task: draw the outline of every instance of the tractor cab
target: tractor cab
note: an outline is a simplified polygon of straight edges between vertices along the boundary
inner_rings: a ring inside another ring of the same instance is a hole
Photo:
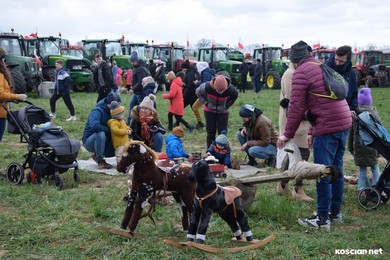
[[[378,87],[387,86],[388,82],[388,78],[386,69],[386,65],[384,63],[383,52],[378,50],[365,50],[360,52],[354,53],[352,57],[352,63],[355,64],[354,68],[357,74],[359,85],[365,85],[368,87],[372,87],[376,86]]]
[[[322,62],[325,62],[330,58],[331,54],[335,53],[336,49],[320,48],[318,48],[313,50],[312,54],[314,57],[316,59]]]
[[[234,86],[238,86],[240,80],[240,76],[239,67],[242,62],[235,60],[231,60],[232,56],[228,56],[230,52],[228,47],[219,46],[215,47],[207,47],[199,48],[198,53],[198,61],[205,61],[209,63],[209,67],[217,71],[226,71],[231,77],[231,81]]]
[[[126,43],[122,45],[122,54],[125,55],[131,55],[132,52],[137,52],[139,58],[145,61],[146,59],[146,44],[144,43],[136,43],[130,42],[132,43]]]
[[[162,62],[165,63],[165,72],[173,71],[176,72],[180,70],[181,69],[181,65],[184,61],[185,60],[184,53],[184,48],[173,43],[169,44],[159,45],[153,45],[153,53],[152,57],[154,60],[161,59]]]

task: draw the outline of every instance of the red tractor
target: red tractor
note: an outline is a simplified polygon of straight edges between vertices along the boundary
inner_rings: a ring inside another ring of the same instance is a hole
[[[354,70],[355,68],[359,84],[360,85],[365,85],[368,87],[382,87],[388,85],[388,80],[386,70],[386,66],[383,59],[383,52],[378,50],[366,50],[353,54],[352,61],[355,65]]]
[[[165,64],[165,72],[173,71],[176,72],[180,70],[181,70],[181,65],[184,61],[185,60],[184,53],[184,47],[178,45],[174,43],[170,43],[172,44],[167,44],[153,45],[153,58],[154,60],[161,59]],[[191,61],[189,62],[192,64],[195,62]]]
[[[315,58],[316,59],[322,62],[326,62],[329,58],[331,54],[335,53],[336,49],[330,49],[322,47],[313,50],[312,54]]]

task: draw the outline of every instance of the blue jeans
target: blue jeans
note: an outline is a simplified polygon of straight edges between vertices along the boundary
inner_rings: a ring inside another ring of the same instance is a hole
[[[159,153],[162,152],[163,143],[164,139],[162,134],[159,132],[154,132],[156,133],[152,133],[151,138],[153,141],[153,147],[151,147],[153,150]]]
[[[130,102],[129,106],[128,117],[126,122],[129,126],[130,125],[131,117],[131,112],[133,108],[134,107],[140,104],[143,100],[143,94],[133,94],[133,96]]]
[[[7,119],[5,118],[0,118],[0,143],[2,140],[2,138],[4,134],[6,126]]]
[[[340,213],[344,189],[343,164],[343,156],[345,151],[346,141],[348,130],[326,135],[313,137],[313,151],[314,163],[337,166],[340,171],[341,175],[339,179],[337,179],[335,183],[332,183],[330,177],[325,177],[316,183],[317,195],[317,212],[318,216],[328,220],[329,216],[329,212],[333,215]]]
[[[96,160],[99,162],[103,160],[104,158],[105,149],[105,145],[107,137],[103,131],[100,132],[96,133],[95,133],[88,137],[84,143],[83,144],[86,150],[88,150],[88,151],[96,154]]]
[[[277,149],[275,145],[269,144],[269,145],[264,147],[262,146],[254,146],[247,148],[245,152],[250,156],[254,158],[267,159],[268,159],[272,156],[276,156],[277,152]],[[245,144],[247,142],[246,137],[242,136],[240,132],[241,131],[237,131],[236,136],[237,134],[237,138],[241,145]]]
[[[375,186],[379,178],[380,172],[379,168],[379,164],[378,163],[373,166],[371,166],[371,169],[373,177],[372,183],[371,184],[367,175],[367,167],[359,166],[359,172],[358,185],[358,189],[359,191],[364,189],[365,188]]]

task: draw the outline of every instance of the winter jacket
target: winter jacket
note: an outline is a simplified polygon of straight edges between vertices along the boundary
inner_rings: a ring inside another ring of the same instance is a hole
[[[126,86],[131,86],[132,72],[134,71],[131,69],[127,69],[125,76],[126,82]]]
[[[107,138],[105,146],[105,151],[104,153],[105,157],[111,157],[115,155],[115,151],[112,142],[110,131],[107,123],[111,118],[110,110],[105,102],[105,99],[99,101],[89,114],[84,130],[82,137],[83,144],[92,134],[100,132],[104,132]]]
[[[213,87],[211,82],[207,82],[203,83],[200,87],[196,89],[196,95],[204,105],[204,111],[211,112],[218,114],[228,113],[228,109],[232,106],[236,99],[237,99],[238,95],[236,88],[232,85],[229,78],[227,78],[228,84],[228,89],[224,92],[220,94]]]
[[[116,86],[120,88],[122,84],[122,76],[123,70],[120,68],[118,68],[117,71],[115,78]]]
[[[354,121],[350,130],[348,137],[348,149],[350,153],[354,156],[354,161],[357,166],[367,167],[368,166],[375,166],[378,162],[378,153],[374,147],[364,146],[361,142],[359,134],[359,121]],[[359,106],[358,109],[361,112],[367,111],[373,115],[379,120],[377,113],[372,106],[364,105],[366,106]]]
[[[135,140],[144,141],[146,145],[151,145],[146,142],[146,141],[142,139],[141,134],[141,123],[139,117],[139,113],[140,107],[136,106],[132,109],[131,114],[131,123],[130,127],[132,130],[131,138]],[[153,118],[148,124],[149,128],[156,128],[156,132],[157,131],[164,135],[166,131],[165,127],[163,126],[157,113],[156,113]]]
[[[291,90],[292,78],[295,68],[291,62],[288,69],[284,73],[281,80],[281,87],[280,100],[285,98],[290,99],[291,94]],[[295,133],[294,140],[298,147],[303,148],[308,148],[307,137],[310,126],[309,121],[303,119],[300,123],[299,127]],[[285,130],[287,119],[287,114],[288,108],[284,108],[281,106],[279,106],[279,134],[283,134]]]
[[[149,70],[152,77],[154,78],[156,74],[156,70],[157,66],[154,62],[153,64],[149,64],[148,67]]]
[[[254,77],[259,78],[261,78],[263,67],[261,63],[255,65],[254,73]]]
[[[0,101],[1,103],[5,100],[19,100],[19,96],[20,95],[11,93],[11,89],[9,84],[5,78],[3,74],[0,73]],[[7,112],[3,106],[2,107],[2,103],[0,106],[0,118],[6,118],[7,116]],[[7,102],[7,106],[9,109],[9,105]]]
[[[335,54],[331,54],[330,58],[324,63],[336,71],[343,76],[344,79],[348,82],[349,88],[348,95],[346,99],[349,106],[351,110],[355,110],[358,106],[358,87],[357,76],[355,72],[352,68],[352,65],[351,58],[348,58],[346,62],[344,64],[340,65],[336,65],[335,60]]]
[[[143,88],[143,96],[144,98],[150,94],[155,94],[156,87],[155,82],[152,82],[148,84],[144,87]],[[156,102],[153,103],[156,104]]]
[[[114,81],[114,83],[117,75],[117,72],[119,68],[117,65],[113,65],[111,69]]]
[[[114,84],[112,72],[110,66],[107,64],[108,63],[103,61],[100,65],[93,70],[94,78],[94,82],[98,88],[115,89],[117,88],[115,84]],[[99,70],[103,71],[102,72],[102,75],[104,80],[104,84],[102,85],[100,84],[99,79]]]
[[[261,146],[265,147],[271,144],[275,146],[279,136],[278,133],[271,120],[263,115],[262,114],[253,117],[251,121],[250,126],[246,128],[246,139],[248,147],[257,146]]]
[[[170,99],[169,112],[176,115],[183,116],[184,114],[184,106],[182,88],[182,80],[180,77],[176,77],[171,83],[170,91],[169,92],[162,95],[163,99]]]
[[[182,142],[182,140],[178,137],[172,134],[169,134],[166,138],[166,153],[168,157],[170,160],[174,160],[174,158],[180,158],[185,157],[183,158],[188,158],[189,156],[185,151]]]
[[[142,79],[147,76],[150,76],[150,73],[146,66],[145,62],[143,60],[139,60],[138,64],[135,67],[134,65],[132,76],[132,89],[135,95],[136,94],[142,94],[142,88],[143,90],[142,83]]]
[[[208,152],[218,160],[220,164],[223,164],[229,167],[231,167],[231,158],[230,153],[231,155],[231,150],[229,145],[227,145],[221,149],[218,148],[216,142],[217,141],[212,141],[212,143],[208,149],[207,152]]]
[[[62,68],[56,71],[55,84],[55,92],[59,95],[69,94],[71,89],[71,85],[70,70],[66,68]]]
[[[215,70],[211,69],[212,68],[207,68],[205,69],[201,72],[200,79],[198,83],[198,87],[199,86],[204,83],[207,82],[211,81],[214,77],[215,75]]]
[[[112,139],[113,147],[116,148],[125,144],[129,141],[129,135],[127,135],[127,130],[130,130],[130,127],[127,126],[125,120],[121,120],[112,118],[107,122],[108,127],[109,127]]]
[[[242,63],[241,63],[238,69],[241,74],[241,76],[247,76],[249,69],[249,64],[248,64],[244,62]]]
[[[165,72],[164,65],[162,64],[160,65],[158,65],[156,69],[155,80],[158,84],[164,84],[166,83]]]
[[[185,75],[184,81],[185,87],[183,90],[183,94],[184,102],[186,105],[189,104],[193,104],[197,99],[196,93],[195,93],[197,86],[194,82],[194,81],[198,80],[198,74],[196,70],[193,66],[189,66],[189,67]]]
[[[302,119],[307,111],[310,115],[311,128],[308,133],[314,136],[318,136],[330,134],[348,130],[352,125],[352,120],[350,111],[346,100],[336,100],[315,95],[310,93],[316,93],[324,95],[328,95],[325,87],[321,68],[315,64],[316,60],[312,56],[307,56],[300,61],[296,70],[293,75],[291,97],[288,111],[286,127],[284,134],[286,137],[291,139],[294,137]]]

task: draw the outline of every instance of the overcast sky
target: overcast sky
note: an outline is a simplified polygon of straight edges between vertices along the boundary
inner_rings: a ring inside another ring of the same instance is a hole
[[[356,0],[352,1],[332,0],[323,1],[311,0],[184,0],[23,0],[0,0],[2,11],[0,17],[0,31],[9,31],[13,27],[16,32],[26,35],[36,31],[41,36],[57,35],[58,31],[73,44],[86,38],[100,38],[115,39],[124,34],[126,40],[138,42],[153,39],[155,43],[164,43],[170,41],[175,41],[182,45],[186,45],[187,37],[191,45],[201,39],[213,39],[218,43],[237,46],[239,39],[245,45],[257,43],[288,47],[301,39],[310,44],[318,43],[335,47],[346,44],[353,46],[365,46],[372,43],[379,47],[390,46],[390,0]]]

